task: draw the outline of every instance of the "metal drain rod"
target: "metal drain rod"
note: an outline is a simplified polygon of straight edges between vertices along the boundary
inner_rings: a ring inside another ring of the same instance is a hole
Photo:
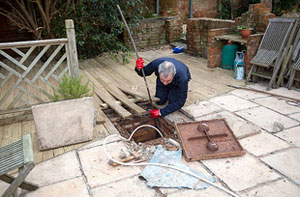
[[[134,41],[131,33],[124,16],[118,4],[117,7],[121,15],[123,21],[130,37],[131,42],[135,51],[137,58],[138,59],[140,58],[138,52]],[[144,80],[146,88],[147,88],[147,92],[149,97],[149,100],[151,105],[152,111],[154,108],[152,103],[152,99],[150,93],[149,88],[145,75],[144,68],[141,69],[143,76]]]

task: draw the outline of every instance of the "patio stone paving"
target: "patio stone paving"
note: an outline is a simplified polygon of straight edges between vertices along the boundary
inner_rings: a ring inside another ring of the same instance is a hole
[[[269,153],[279,150],[284,149],[289,147],[289,144],[286,142],[266,132],[265,132],[260,133],[260,134],[246,138],[240,140],[240,142],[243,148],[247,150],[249,152],[255,155],[256,156],[260,156]]]
[[[274,123],[277,122],[283,125],[284,128],[287,128],[299,125],[299,122],[298,122],[278,113],[264,107],[260,106],[261,107],[257,107],[236,112],[238,115],[246,119],[270,132],[273,132]]]
[[[277,170],[281,173],[288,177],[292,180],[298,184],[300,184],[300,149],[298,148],[294,148],[292,149],[286,150],[282,152],[276,153],[262,158],[260,159],[273,168]]]
[[[300,147],[300,126],[296,127],[294,127],[289,129],[283,130],[283,131],[276,134],[275,135],[285,140],[290,143],[299,147]]]
[[[254,103],[240,98],[236,96],[227,94],[225,95],[223,95],[209,99],[209,101],[219,105],[220,106],[230,111],[236,111],[249,108],[255,107],[258,105]]]
[[[235,191],[240,191],[257,185],[266,182],[278,179],[281,176],[269,168],[258,159],[248,154],[239,157],[209,160],[203,160],[204,165],[208,167],[211,171],[228,185],[228,187]]]

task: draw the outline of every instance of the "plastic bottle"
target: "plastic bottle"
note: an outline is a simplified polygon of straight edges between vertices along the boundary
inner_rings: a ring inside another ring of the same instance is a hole
[[[238,51],[238,46],[234,44],[229,40],[227,44],[222,48],[222,63],[221,68],[228,69],[233,69],[234,65],[234,61],[236,53],[237,49]]]
[[[244,53],[243,51],[241,52],[236,52],[236,56],[234,62],[234,78],[237,80],[243,80],[244,78],[245,69],[244,58]]]

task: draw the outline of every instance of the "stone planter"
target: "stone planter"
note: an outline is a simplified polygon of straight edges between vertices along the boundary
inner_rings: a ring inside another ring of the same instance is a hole
[[[92,140],[93,138],[93,126],[94,114],[93,97],[86,97],[84,98],[76,99],[50,103],[38,105],[32,107],[32,111],[36,128],[38,140],[39,150],[45,150]]]

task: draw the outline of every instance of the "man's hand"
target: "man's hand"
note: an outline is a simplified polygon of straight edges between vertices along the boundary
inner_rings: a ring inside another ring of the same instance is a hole
[[[154,110],[150,110],[150,113],[153,119],[155,119],[159,117],[161,115],[159,110],[157,109],[152,109]]]
[[[144,66],[143,64],[144,62],[143,58],[140,57],[140,58],[136,60],[136,65],[137,69],[141,70]]]

